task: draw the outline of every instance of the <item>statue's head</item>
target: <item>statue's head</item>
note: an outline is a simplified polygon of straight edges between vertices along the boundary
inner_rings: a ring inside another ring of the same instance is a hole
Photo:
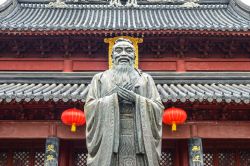
[[[112,49],[112,62],[114,66],[122,65],[123,67],[124,65],[126,66],[128,65],[132,67],[134,65],[135,59],[135,49],[131,41],[127,39],[121,38],[120,38],[116,40],[114,45]]]

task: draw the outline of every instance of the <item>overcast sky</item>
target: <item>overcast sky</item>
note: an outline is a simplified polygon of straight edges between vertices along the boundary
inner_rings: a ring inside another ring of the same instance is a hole
[[[250,0],[241,0],[241,1],[250,6]]]
[[[8,0],[0,0],[0,5],[4,3],[4,2]]]

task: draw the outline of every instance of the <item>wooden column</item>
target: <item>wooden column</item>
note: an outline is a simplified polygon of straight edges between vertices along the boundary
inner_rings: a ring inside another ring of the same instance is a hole
[[[204,166],[203,157],[203,153],[202,142],[201,138],[193,138],[189,139],[188,145],[189,155],[189,166]]]
[[[55,137],[48,137],[46,140],[45,155],[45,159],[44,166],[58,166],[58,162],[59,150],[59,138]]]

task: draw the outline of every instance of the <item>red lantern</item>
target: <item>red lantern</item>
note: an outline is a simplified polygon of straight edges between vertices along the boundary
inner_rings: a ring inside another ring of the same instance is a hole
[[[86,121],[85,116],[83,111],[82,113],[82,111],[75,108],[71,108],[66,110],[62,113],[61,118],[62,122],[67,125],[71,125],[71,131],[74,132],[76,131],[76,126],[84,125]]]
[[[182,109],[173,107],[166,109],[163,114],[163,123],[166,124],[172,125],[172,131],[176,131],[176,125],[178,124],[182,124],[186,121],[187,117],[187,116],[186,112]]]

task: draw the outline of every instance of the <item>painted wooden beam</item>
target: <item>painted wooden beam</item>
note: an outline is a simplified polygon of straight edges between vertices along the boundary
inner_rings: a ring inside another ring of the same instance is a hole
[[[139,59],[139,68],[145,71],[172,71],[183,72],[187,71],[191,72],[206,71],[219,71],[223,72],[228,71],[250,71],[250,60],[246,58],[222,59],[224,58],[180,58],[182,59],[176,58],[143,58],[143,57]],[[93,71],[102,71],[108,69],[108,58],[73,58],[69,59],[61,58],[21,58],[0,58],[0,71],[39,71],[37,72],[46,71],[70,72]]]
[[[226,122],[218,121],[209,121],[205,122],[187,122],[187,123],[183,125],[179,125],[176,132],[172,132],[170,126],[164,126],[163,131],[163,138],[166,139],[188,139],[193,137],[197,137],[211,139],[249,139],[250,137],[250,122],[246,121],[245,122],[233,121]]]
[[[170,126],[163,126],[163,139],[188,139],[193,137],[197,137],[209,139],[250,139],[250,122],[226,122],[215,121],[211,122],[188,122],[183,125],[178,125],[176,132],[172,132]],[[72,133],[69,126],[64,126],[61,122],[57,121],[48,122],[34,121],[31,122],[27,121],[0,121],[0,139],[33,139],[46,138],[50,136],[54,136],[63,139],[85,139],[85,127],[78,127],[77,133]]]

